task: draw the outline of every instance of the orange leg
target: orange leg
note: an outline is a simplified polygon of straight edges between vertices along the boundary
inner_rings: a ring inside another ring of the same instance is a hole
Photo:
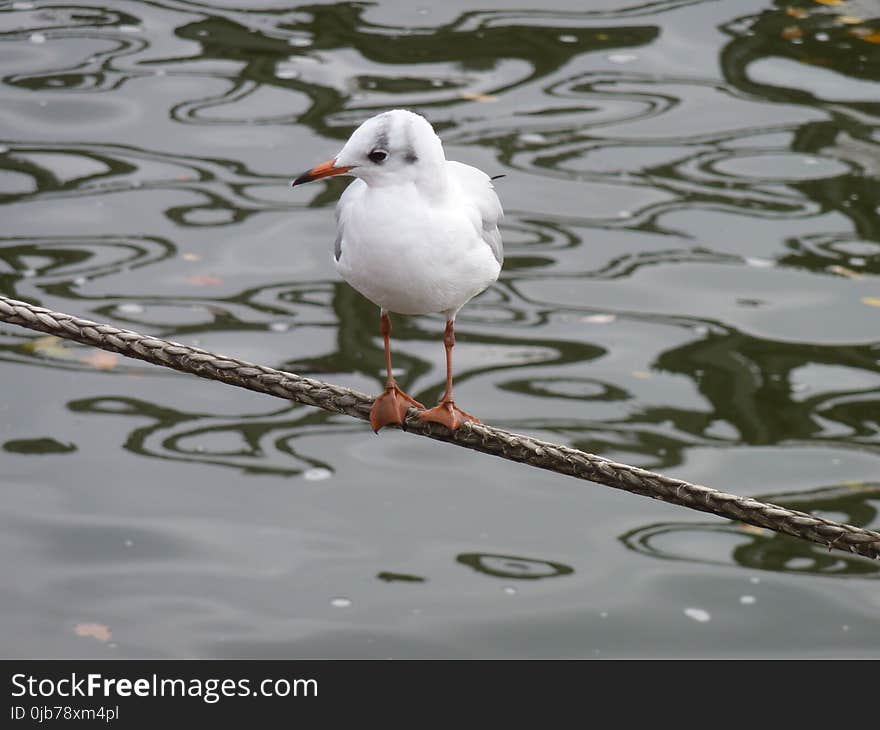
[[[448,320],[446,326],[444,337],[444,344],[446,352],[446,389],[437,406],[429,410],[424,411],[418,415],[422,420],[439,423],[447,427],[451,431],[455,431],[464,421],[471,421],[479,423],[479,419],[457,407],[453,399],[453,380],[452,351],[455,343],[454,328],[454,320]]]
[[[424,409],[423,405],[409,396],[400,389],[392,375],[391,353],[390,348],[391,323],[387,313],[382,310],[380,318],[380,331],[384,339],[384,343],[387,377],[385,392],[375,399],[370,412],[370,423],[375,432],[388,425],[399,425],[403,426],[406,413],[410,405],[420,409]]]

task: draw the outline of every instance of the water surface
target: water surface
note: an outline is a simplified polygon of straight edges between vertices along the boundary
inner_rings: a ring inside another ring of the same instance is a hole
[[[880,496],[880,7],[875,3],[664,0],[638,4],[561,0],[540,9],[524,2],[221,3],[159,0],[152,2],[0,2],[0,293],[52,308],[375,393],[383,386],[383,356],[376,309],[339,280],[330,262],[334,203],[347,181],[338,178],[291,191],[290,178],[334,154],[359,122],[381,110],[403,106],[425,114],[442,136],[448,156],[498,175],[507,259],[499,282],[463,309],[457,321],[457,400],[485,421],[697,482],[879,530]],[[1,654],[16,657],[876,657],[880,652],[879,564],[754,528],[391,431],[376,436],[361,422],[171,372],[0,324],[0,550]],[[422,402],[435,402],[443,387],[442,317],[396,317],[393,342],[400,383]]]

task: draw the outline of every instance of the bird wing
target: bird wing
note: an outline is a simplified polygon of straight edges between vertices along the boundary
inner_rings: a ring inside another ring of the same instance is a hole
[[[490,177],[480,170],[474,167],[454,161],[447,161],[451,174],[458,182],[466,198],[476,206],[476,210],[479,220],[475,219],[475,225],[477,232],[489,247],[499,264],[503,264],[504,254],[499,224],[503,217],[503,210],[492,183]]]
[[[366,189],[366,184],[360,179],[355,179],[343,192],[337,204],[335,211],[337,230],[337,236],[335,241],[333,254],[336,262],[339,262],[341,256],[345,238],[345,227],[351,211],[357,200],[362,196]]]

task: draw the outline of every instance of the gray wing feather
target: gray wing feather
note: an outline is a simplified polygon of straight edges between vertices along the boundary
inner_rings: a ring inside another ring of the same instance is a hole
[[[504,255],[501,234],[496,220],[494,221],[483,218],[482,223],[482,235],[483,239],[489,246],[493,254],[499,265],[503,265]]]
[[[450,170],[467,195],[475,204],[480,220],[480,227],[478,231],[484,241],[489,247],[499,264],[503,264],[503,247],[499,224],[503,217],[503,209],[495,191],[490,177],[480,170],[466,164],[454,161],[447,161]]]
[[[335,209],[335,213],[337,228],[337,236],[335,240],[333,252],[334,258],[337,263],[341,259],[345,236],[345,228],[351,206],[362,195],[366,186],[361,179],[355,179],[345,190],[339,200]]]

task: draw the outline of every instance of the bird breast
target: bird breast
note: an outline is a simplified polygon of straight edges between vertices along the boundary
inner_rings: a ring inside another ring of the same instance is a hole
[[[433,199],[426,198],[413,183],[372,188],[357,179],[344,193],[337,208],[339,242],[336,269],[353,288],[386,311],[404,314],[423,314],[442,311],[450,317],[471,298],[486,288],[498,277],[500,266],[480,234],[481,220],[475,204],[453,193]]]

